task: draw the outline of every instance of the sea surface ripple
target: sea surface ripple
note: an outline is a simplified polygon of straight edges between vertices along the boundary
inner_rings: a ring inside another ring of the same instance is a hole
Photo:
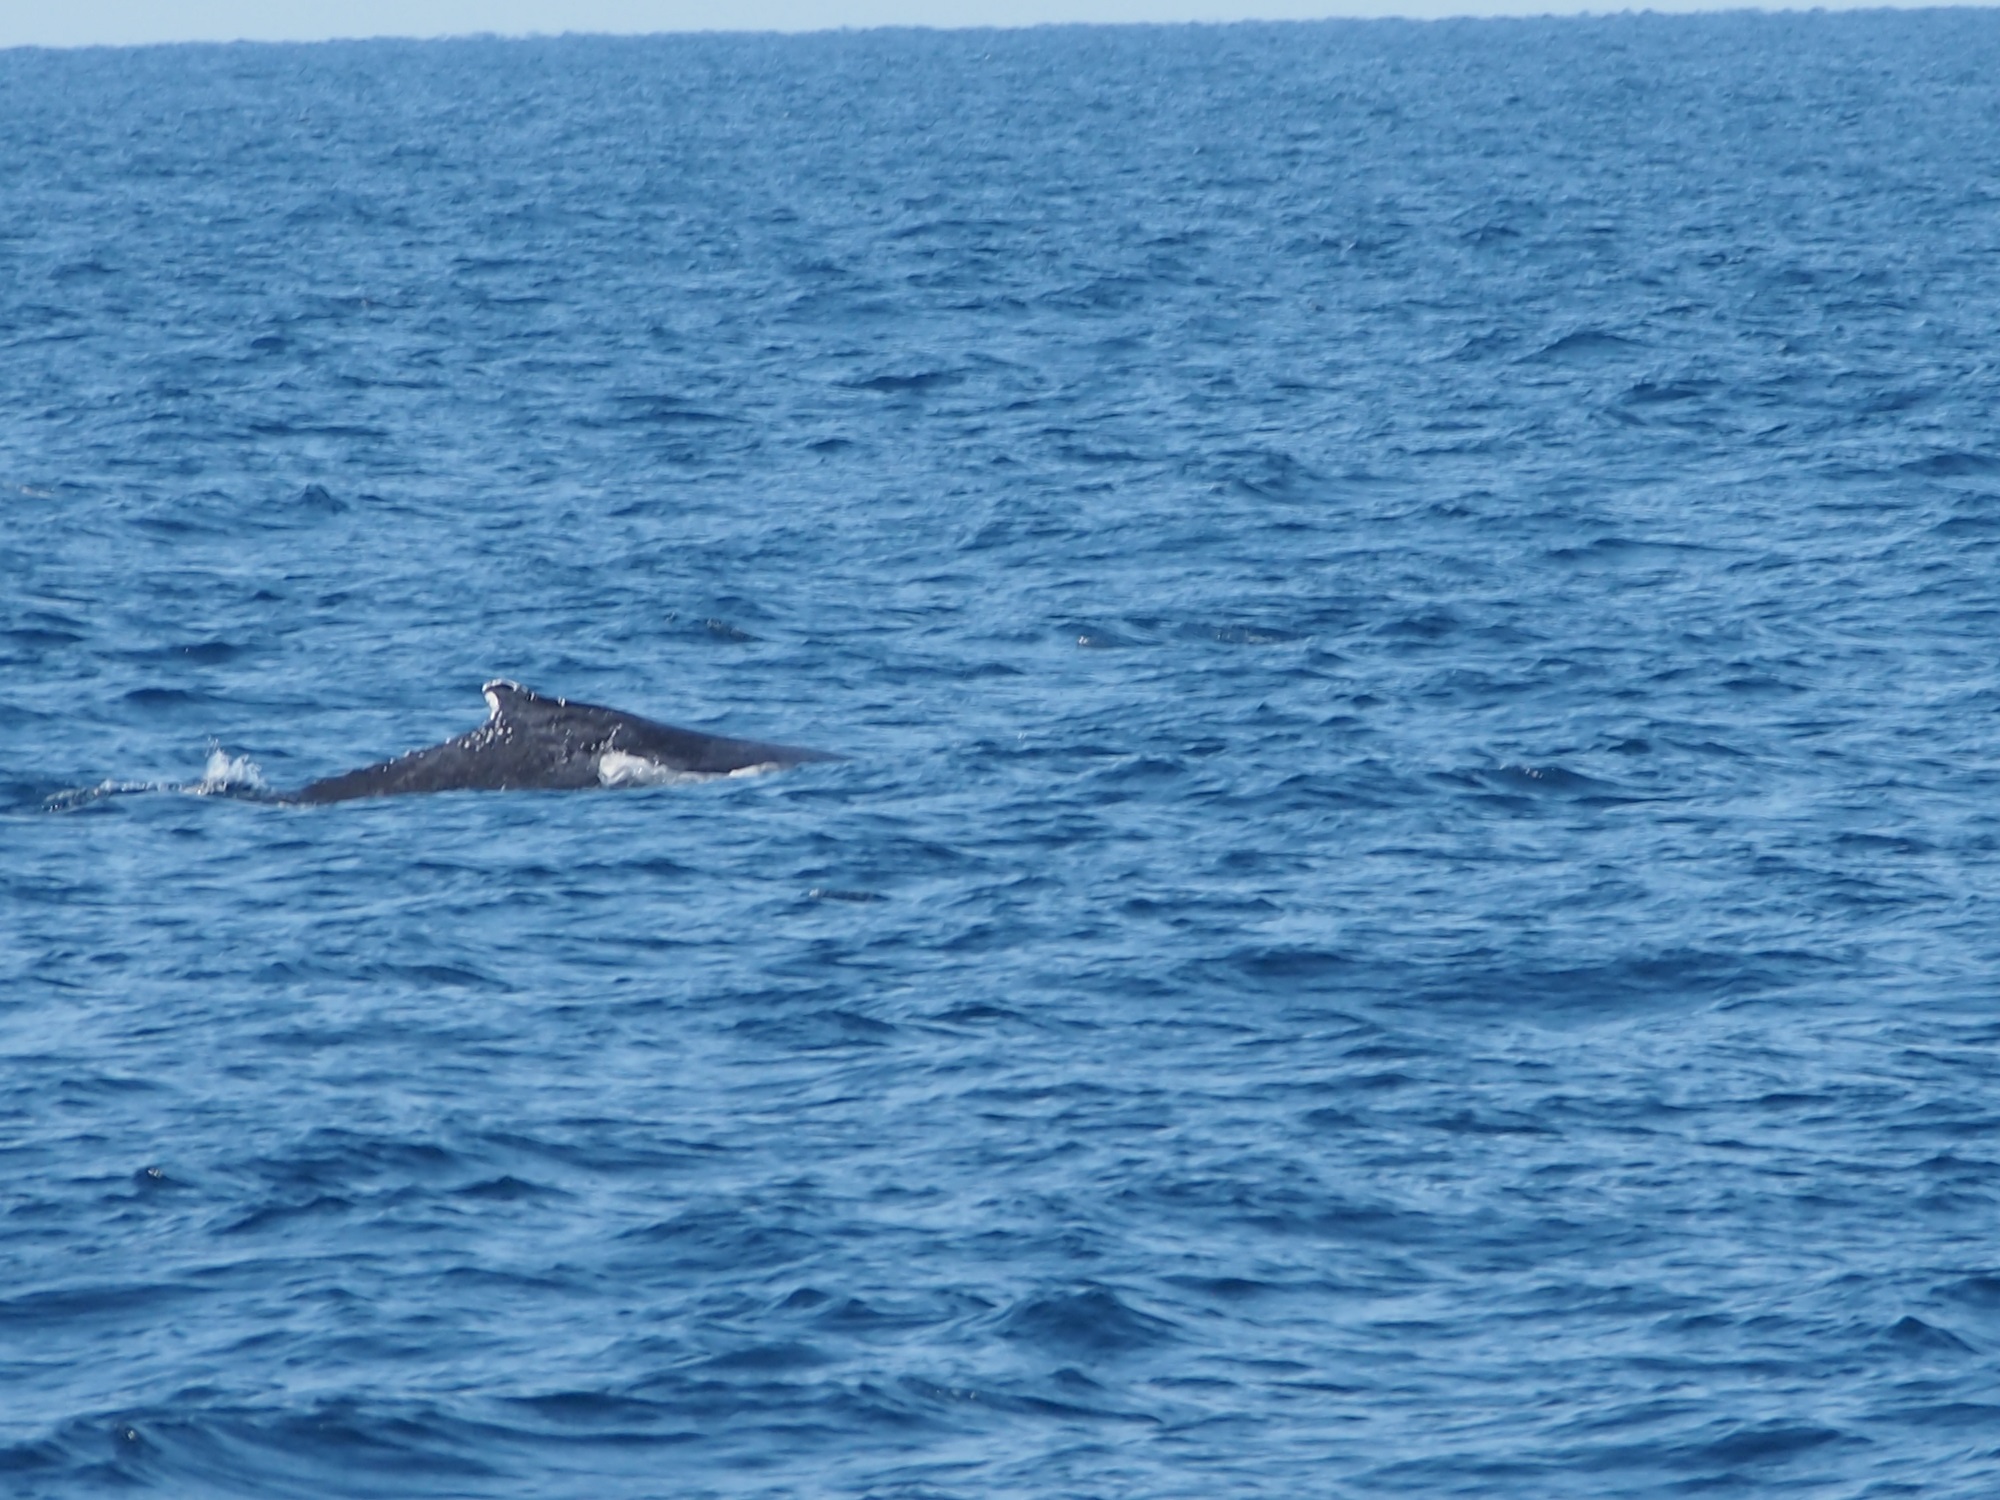
[[[2000,431],[2000,11],[1958,11],[0,52],[0,1487],[10,1495],[397,1496],[1988,1496],[2000,1490]],[[847,754],[785,774],[616,793],[451,795],[310,808],[186,792],[290,787],[471,728],[497,675],[660,719]]]

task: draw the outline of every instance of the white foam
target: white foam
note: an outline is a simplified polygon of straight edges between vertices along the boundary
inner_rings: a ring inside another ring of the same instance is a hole
[[[213,743],[201,779],[193,782],[106,780],[94,786],[68,789],[45,797],[44,806],[51,811],[71,811],[110,797],[165,792],[199,796],[261,795],[270,790],[259,766],[247,756],[232,757]]]
[[[246,756],[231,757],[218,746],[213,746],[201,779],[197,782],[186,784],[179,789],[190,795],[221,795],[245,791],[259,792],[268,790],[268,786],[258,765]]]
[[[597,772],[600,785],[607,787],[661,786],[703,782],[717,779],[759,774],[779,768],[773,763],[746,767],[719,774],[680,771],[643,757],[616,750],[608,750],[599,755]]]
[[[154,792],[170,788],[173,784],[157,782],[117,781],[108,779],[94,786],[68,789],[50,795],[44,799],[44,806],[51,811],[71,811],[112,796]]]
[[[689,773],[680,772],[646,758],[611,749],[601,754],[596,765],[600,784],[606,787],[624,787],[669,785],[706,779]]]

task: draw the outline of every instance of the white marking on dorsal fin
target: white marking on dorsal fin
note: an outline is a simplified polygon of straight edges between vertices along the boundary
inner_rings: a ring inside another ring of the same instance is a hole
[[[498,722],[506,718],[510,709],[532,719],[538,711],[561,710],[569,707],[569,700],[559,697],[553,698],[542,696],[510,679],[494,679],[485,684],[482,690],[490,709],[489,723]]]
[[[509,679],[495,679],[483,684],[482,693],[489,706],[489,722],[498,721],[503,715],[504,698],[502,693],[530,698],[536,696],[516,682]]]

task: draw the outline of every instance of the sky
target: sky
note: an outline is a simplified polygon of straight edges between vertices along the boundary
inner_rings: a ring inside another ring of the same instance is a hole
[[[555,34],[566,31],[621,33],[720,30],[798,31],[872,26],[1012,26],[1059,22],[1168,22],[1375,16],[1417,17],[1603,12],[1633,9],[1664,11],[1747,8],[1714,0],[1399,0],[55,0],[0,0],[0,46],[125,45],[174,41],[317,40],[337,37]],[[1823,8],[1856,8],[1841,0]]]

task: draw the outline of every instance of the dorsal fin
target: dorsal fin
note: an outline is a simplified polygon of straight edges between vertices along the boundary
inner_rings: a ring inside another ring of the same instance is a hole
[[[494,679],[483,685],[482,692],[490,708],[489,722],[494,723],[523,716],[524,711],[531,712],[535,709],[559,708],[566,705],[566,700],[545,698],[509,679]]]

